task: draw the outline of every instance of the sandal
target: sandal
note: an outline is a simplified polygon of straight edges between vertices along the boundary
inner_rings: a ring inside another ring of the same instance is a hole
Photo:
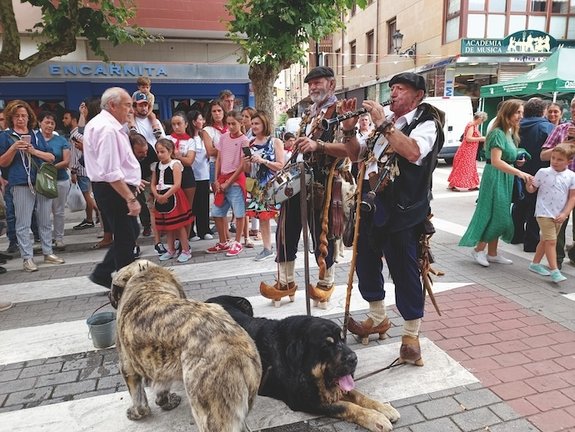
[[[106,242],[100,241],[91,246],[91,250],[92,248],[93,250],[106,248],[112,245],[113,242]]]
[[[247,248],[254,248],[255,245],[254,244],[250,239],[246,238],[244,241],[244,246]]]

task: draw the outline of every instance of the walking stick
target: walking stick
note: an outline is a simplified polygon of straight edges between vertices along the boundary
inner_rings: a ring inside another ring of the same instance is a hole
[[[360,207],[362,199],[363,180],[365,172],[366,164],[364,161],[361,165],[357,179],[358,181],[356,195],[356,219],[354,229],[354,234],[352,246],[352,259],[350,265],[346,295],[345,309],[343,331],[343,338],[346,340],[348,324],[350,316],[350,307],[351,295],[353,287],[353,283],[356,264],[359,232],[361,213]]]
[[[311,316],[310,296],[307,288],[309,284],[310,280],[309,255],[308,221],[307,196],[307,188],[305,176],[305,162],[299,162],[298,165],[300,172],[300,209],[301,217],[304,248],[304,277],[306,301],[306,312],[308,316]]]

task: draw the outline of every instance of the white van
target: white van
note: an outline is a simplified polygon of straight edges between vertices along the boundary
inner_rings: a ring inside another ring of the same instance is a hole
[[[451,97],[427,97],[424,101],[436,107],[445,112],[445,125],[444,129],[445,137],[445,143],[438,155],[438,159],[443,159],[447,164],[451,164],[455,154],[461,143],[460,139],[465,130],[465,126],[473,119],[473,108],[470,96],[453,96]]]

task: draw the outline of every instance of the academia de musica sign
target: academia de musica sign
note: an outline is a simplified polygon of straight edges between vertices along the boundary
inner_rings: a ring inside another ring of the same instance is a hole
[[[564,46],[571,47],[575,46],[574,41],[568,40],[557,40],[550,35],[544,32],[533,30],[525,30],[514,33],[503,39],[461,39],[461,56],[478,55],[515,55],[536,54],[541,55],[550,54],[553,50],[559,46]]]

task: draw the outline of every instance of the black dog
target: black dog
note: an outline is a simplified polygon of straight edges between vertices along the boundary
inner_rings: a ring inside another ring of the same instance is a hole
[[[253,307],[246,298],[232,296],[219,296],[206,301],[222,305],[235,321],[246,330],[256,343],[261,359],[263,375],[258,394],[283,401],[294,411],[300,411],[337,418],[356,423],[371,431],[378,432],[387,432],[392,430],[391,422],[397,421],[401,415],[389,404],[372,400],[354,389],[353,375],[357,364],[357,356],[343,341],[340,327],[332,321],[318,317],[294,316],[279,320],[253,317]]]

